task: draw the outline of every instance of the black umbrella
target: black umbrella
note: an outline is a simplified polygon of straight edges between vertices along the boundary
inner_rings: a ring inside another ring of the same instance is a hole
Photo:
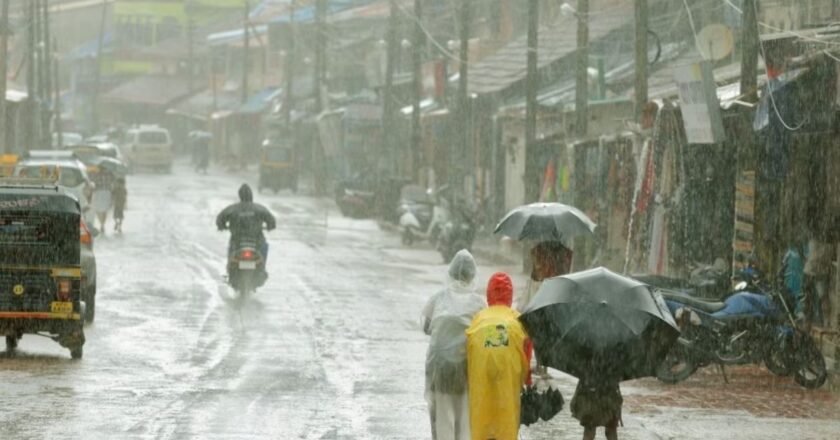
[[[534,203],[516,208],[511,211],[499,222],[494,232],[503,234],[517,240],[550,241],[559,241],[567,245],[570,239],[582,235],[592,235],[596,225],[585,213],[574,207],[558,203]]]
[[[91,164],[99,168],[110,172],[118,176],[124,176],[128,174],[128,170],[126,166],[120,161],[116,159],[104,156],[97,156],[90,161]]]
[[[536,355],[541,364],[555,368],[581,378],[594,374],[621,380],[652,376],[679,335],[678,327],[661,297],[644,284],[602,268],[598,268],[546,280],[520,318],[534,344]]]

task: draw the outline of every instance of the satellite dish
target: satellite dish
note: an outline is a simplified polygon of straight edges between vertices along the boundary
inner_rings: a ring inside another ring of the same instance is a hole
[[[732,54],[734,47],[734,35],[730,28],[722,24],[713,24],[703,28],[699,33],[697,37],[697,41],[698,47],[704,59],[714,61],[722,60]]]

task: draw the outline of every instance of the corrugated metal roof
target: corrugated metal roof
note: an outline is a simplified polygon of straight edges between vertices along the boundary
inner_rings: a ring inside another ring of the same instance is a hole
[[[526,75],[527,49],[527,36],[523,35],[494,54],[471,66],[469,72],[469,85],[470,93],[487,94],[500,92],[524,79]],[[547,26],[542,26],[539,31],[538,42],[538,69],[542,69],[575,52],[577,27],[575,17],[569,17]],[[589,31],[590,41],[595,41],[620,28],[633,23],[633,0],[593,0],[590,6],[592,12],[589,22]]]
[[[189,95],[188,82],[186,78],[147,75],[132,79],[119,85],[103,96],[104,100],[117,103],[127,103],[157,106],[165,106]]]

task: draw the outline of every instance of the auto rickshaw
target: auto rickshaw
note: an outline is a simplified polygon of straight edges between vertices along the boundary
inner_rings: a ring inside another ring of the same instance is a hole
[[[272,190],[276,193],[283,188],[288,188],[297,193],[298,185],[298,176],[294,150],[289,146],[273,142],[266,140],[261,147],[258,190],[262,191],[264,187]]]
[[[81,214],[78,201],[58,187],[35,182],[30,179],[2,179],[0,183],[0,331],[5,337],[7,353],[13,353],[23,334],[45,334],[69,350],[72,358],[80,359],[85,340],[83,326],[84,305],[81,299],[81,269],[80,256]]]

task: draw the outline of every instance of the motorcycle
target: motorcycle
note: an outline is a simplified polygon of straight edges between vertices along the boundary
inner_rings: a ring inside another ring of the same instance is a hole
[[[819,349],[811,336],[797,327],[789,300],[777,289],[769,289],[757,280],[757,273],[746,274],[741,277],[748,278],[739,282],[734,291],[722,302],[707,301],[679,291],[659,290],[681,329],[681,336],[657,371],[657,379],[667,383],[677,383],[690,377],[698,368],[713,364],[720,365],[722,373],[726,365],[763,364],[776,375],[785,376],[793,374],[796,382],[806,388],[818,388],[825,383],[827,376],[825,361]]]
[[[439,197],[440,193],[445,190],[445,186],[440,188],[437,192],[431,190],[423,191],[418,185],[406,185],[401,192],[400,204],[398,208],[399,225],[401,233],[401,240],[404,245],[410,246],[416,239],[428,240],[435,245],[443,226],[449,221],[449,210],[444,198]]]
[[[352,178],[339,182],[336,186],[334,195],[336,203],[342,215],[352,218],[367,218],[374,215],[376,198],[376,194],[374,190],[375,186],[372,176],[368,176],[363,174],[358,174]]]
[[[265,267],[265,257],[262,253],[256,240],[249,240],[245,239],[240,241],[231,247],[227,265],[228,283],[243,298],[255,292],[258,287],[262,286],[267,278]]]
[[[436,248],[441,255],[445,264],[449,263],[457,252],[463,249],[471,251],[472,246],[475,238],[477,226],[475,209],[471,208],[467,203],[456,203],[451,204],[452,207],[450,219],[444,224],[440,233],[436,244]]]

